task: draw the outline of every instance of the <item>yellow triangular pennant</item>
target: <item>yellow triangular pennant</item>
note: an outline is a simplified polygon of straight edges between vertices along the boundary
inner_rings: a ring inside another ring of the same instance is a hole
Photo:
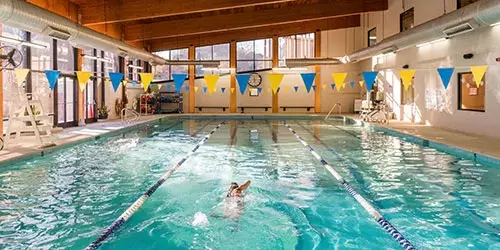
[[[272,74],[268,74],[268,77],[271,83],[271,87],[273,91],[274,94],[276,94],[283,78],[284,74],[274,73],[270,73]]]
[[[324,90],[326,88],[327,84],[323,84],[322,87]]]
[[[360,80],[362,81],[359,81],[360,86],[363,87],[364,83],[364,81]]]
[[[480,84],[485,74],[488,67],[489,66],[471,66],[470,68],[474,77],[474,79],[478,88],[480,87]]]
[[[197,92],[199,88],[200,87],[195,86],[194,88],[195,92]]]
[[[143,87],[145,92],[147,91],[151,83],[153,78],[153,74],[151,73],[140,73],[140,76]]]
[[[157,84],[158,87],[157,88],[159,92],[162,88],[164,86],[161,84]]]
[[[28,73],[29,73],[30,69],[20,68],[16,68],[15,70],[14,68],[16,79],[17,85],[20,87],[25,80]]]
[[[412,80],[415,74],[416,70],[402,70],[399,72],[402,80],[403,85],[406,91],[408,90],[412,82]]]
[[[105,78],[105,82],[104,80],[105,84],[107,84],[111,83],[111,82],[109,78]],[[99,80],[98,83],[100,82]]]
[[[232,94],[234,93],[235,89],[236,88],[231,88],[230,90]]]
[[[76,73],[79,86],[80,91],[84,91],[87,84],[92,74],[91,72],[87,72],[77,71]]]
[[[271,92],[271,88],[267,88],[267,92],[270,93]]]
[[[209,75],[204,75],[204,79],[205,79],[209,95],[215,92],[216,92],[216,85],[219,78],[219,75],[215,74],[211,74]]]
[[[344,82],[346,78],[348,73],[333,73],[332,76],[334,82],[336,87],[337,91],[340,91],[340,89],[345,87],[345,83]]]
[[[128,80],[122,80],[122,85],[126,87],[128,82],[126,81]]]

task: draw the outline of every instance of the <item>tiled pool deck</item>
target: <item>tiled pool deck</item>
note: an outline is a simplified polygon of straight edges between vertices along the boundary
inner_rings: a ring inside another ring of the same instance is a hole
[[[398,121],[392,121],[387,125],[374,124],[376,128],[388,134],[403,137],[408,140],[427,146],[433,147],[446,152],[466,158],[479,160],[480,162],[489,163],[496,165],[500,162],[500,138],[493,138],[451,131],[430,126],[421,125]],[[105,121],[91,124],[81,127],[68,128],[56,133],[54,142],[58,147],[45,148],[41,149],[35,141],[23,139],[23,141],[0,151],[0,163],[16,159],[41,155],[45,152],[54,150],[62,146],[69,146],[75,143],[102,135],[148,122],[165,117],[174,116],[180,116],[176,114],[174,115],[157,115],[141,117],[138,121],[127,124],[123,124],[120,120]],[[264,114],[260,113],[248,114],[224,114],[216,113],[212,114],[208,113],[198,114],[187,114],[179,115],[184,117],[197,116],[266,116],[273,117],[310,116],[320,118],[325,115],[297,114]],[[353,119],[358,119],[358,115],[345,115]]]

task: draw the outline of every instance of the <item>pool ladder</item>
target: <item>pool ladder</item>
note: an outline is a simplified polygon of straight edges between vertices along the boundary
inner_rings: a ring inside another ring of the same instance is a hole
[[[122,123],[130,123],[134,121],[136,121],[140,118],[140,114],[136,111],[132,109],[128,108],[123,108],[120,114]]]
[[[325,118],[325,121],[328,120],[328,119],[336,107],[338,107],[338,109],[339,113],[337,114],[341,115],[342,104],[338,102],[335,105],[334,104]]]

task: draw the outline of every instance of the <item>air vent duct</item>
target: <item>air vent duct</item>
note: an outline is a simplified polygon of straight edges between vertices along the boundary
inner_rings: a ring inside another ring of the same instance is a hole
[[[462,34],[469,32],[475,29],[473,27],[469,22],[458,25],[448,28],[443,31],[447,38],[449,38]]]
[[[62,30],[49,26],[47,26],[47,27],[43,33],[53,38],[60,40],[66,41],[70,39],[71,35],[71,34],[66,31]]]

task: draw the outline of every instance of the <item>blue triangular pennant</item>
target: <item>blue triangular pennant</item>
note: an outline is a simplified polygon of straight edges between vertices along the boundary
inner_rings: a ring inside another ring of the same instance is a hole
[[[115,72],[110,72],[109,75],[110,80],[112,84],[113,88],[115,92],[116,93],[123,79],[123,73]]]
[[[250,76],[250,74],[238,74],[240,75],[236,75],[236,78],[239,86],[240,92],[242,95],[245,94],[246,88],[247,90],[247,86]]]
[[[47,79],[49,83],[49,87],[52,91],[54,89],[57,82],[58,78],[60,74],[60,71],[54,70],[46,70],[45,72]]]
[[[261,94],[263,89],[261,88],[257,88],[258,90],[259,95],[260,94],[260,92]]]
[[[312,86],[312,88],[315,92],[316,90],[316,85]]]
[[[331,88],[334,89],[335,89],[336,85],[335,84],[331,84]]]
[[[316,74],[317,73],[301,73],[301,76],[306,87],[308,94],[310,91],[315,78]]]
[[[204,94],[205,93],[206,93],[208,89],[207,87],[203,87]]]
[[[221,90],[222,93],[224,93],[226,89],[225,87],[222,87]]]
[[[448,88],[450,81],[454,71],[454,68],[439,68],[437,69],[442,81],[445,88],[446,89]]]
[[[167,90],[170,90],[172,86],[169,84],[167,86]]]
[[[350,82],[351,87],[354,87],[355,86],[355,82],[353,81]]]
[[[294,86],[295,93],[296,92],[298,92],[299,87],[298,86]]]
[[[375,81],[378,74],[378,72],[374,71],[376,72],[369,71],[371,72],[362,72],[363,80],[364,78],[365,84],[366,86],[368,91],[372,89]]]
[[[189,86],[185,86],[185,91],[188,92],[189,90]]]
[[[187,74],[172,74],[172,77],[175,85],[175,89],[177,93],[180,93],[181,91],[182,85],[183,85],[185,80],[187,76]]]
[[[132,87],[136,87],[137,83],[136,81],[132,81]]]
[[[279,88],[278,86],[276,94],[277,93],[281,92],[280,91],[280,86]]]

